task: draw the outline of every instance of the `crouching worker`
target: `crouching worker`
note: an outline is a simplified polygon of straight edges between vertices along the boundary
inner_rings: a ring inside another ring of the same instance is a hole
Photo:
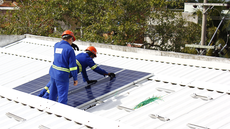
[[[95,72],[98,72],[96,73],[106,76],[104,75],[108,75],[110,78],[114,78],[115,76],[115,74],[113,73],[109,73],[102,69],[98,66],[97,66],[93,60],[93,59],[98,56],[96,56],[97,52],[96,48],[93,46],[89,46],[85,51],[87,52],[83,53],[79,53],[76,57],[76,60],[78,69],[78,73],[82,72],[83,81],[88,83],[88,84],[92,83],[96,83],[98,81],[96,80],[89,80],[86,72],[86,68],[89,67]]]

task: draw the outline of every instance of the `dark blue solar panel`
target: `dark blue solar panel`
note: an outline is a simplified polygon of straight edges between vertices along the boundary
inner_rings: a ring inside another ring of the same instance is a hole
[[[149,74],[149,73],[140,72],[136,71],[129,70],[125,70],[120,72],[119,72],[116,77],[116,78],[110,81],[109,82],[109,78],[105,78],[102,80],[93,85],[86,87],[80,89],[76,91],[69,94],[68,99],[68,105],[75,107],[80,105],[91,100],[103,95],[109,92],[117,89],[128,84],[145,76]],[[97,76],[96,74],[95,76]]]
[[[23,92],[32,94],[33,95],[38,95],[42,89],[46,86],[50,79],[50,78],[49,74],[48,74],[41,77],[24,84],[23,84],[19,86],[14,88],[15,89]],[[69,89],[70,91],[74,89],[79,88],[79,87],[87,85],[87,83],[85,82],[83,82],[82,76],[83,75],[79,74],[78,79],[78,84],[77,86],[73,86],[73,80],[71,77],[69,84]],[[95,72],[90,69],[87,69],[87,73],[90,80],[96,80],[100,79],[104,77],[103,75],[98,75],[97,72],[95,77]],[[109,72],[114,72],[114,73],[122,69],[118,68],[107,66],[100,65],[100,69],[101,68]]]
[[[14,88],[14,89],[27,93],[31,93],[35,91],[39,90],[45,87],[48,82],[49,82],[50,78],[49,74],[48,74],[46,75],[45,75],[41,77],[31,81],[27,83],[26,83]]]
[[[68,102],[67,104],[74,107],[78,106],[84,103],[96,98],[109,92],[117,89],[128,84],[145,76],[149,74],[149,73],[140,72],[136,71],[128,70],[124,70],[120,68],[113,67],[109,66],[101,65],[99,67],[110,73],[117,73],[116,78],[110,81],[110,77],[105,77],[95,72],[90,69],[87,70],[87,74],[89,78],[89,80],[98,80],[98,82],[97,83],[87,87],[87,83],[83,81],[82,76],[80,73],[78,76],[78,84],[77,86],[73,86],[73,80],[71,77],[69,84],[69,89]],[[49,82],[50,78],[49,74],[48,74],[41,77],[24,84],[21,85],[13,89],[32,94],[37,96],[47,83]]]
[[[78,76],[78,84],[77,86],[73,86],[73,79],[70,79],[70,80],[69,84],[70,82],[69,89],[70,91],[74,89],[76,89],[83,86],[85,86],[88,84],[85,82],[83,82],[82,76],[80,73]],[[104,78],[104,76],[97,73],[90,69],[86,71],[88,72],[87,73],[89,80],[98,80]],[[121,70],[122,70],[122,69],[114,67],[107,66],[101,65],[100,64],[100,68],[101,68],[110,73],[115,73]]]

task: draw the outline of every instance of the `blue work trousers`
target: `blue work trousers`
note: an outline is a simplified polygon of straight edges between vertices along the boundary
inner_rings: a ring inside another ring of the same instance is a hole
[[[46,89],[42,89],[42,90],[39,94],[38,96],[41,97],[43,97],[47,91]]]
[[[65,104],[67,104],[68,98],[68,92],[69,86],[69,82],[64,82],[56,80],[52,78],[50,79],[51,83],[49,90],[50,90],[49,99],[55,101],[57,100],[57,96],[58,98],[58,102]]]
[[[42,90],[39,94],[38,96],[44,98],[49,99],[49,94],[46,89],[42,89]]]

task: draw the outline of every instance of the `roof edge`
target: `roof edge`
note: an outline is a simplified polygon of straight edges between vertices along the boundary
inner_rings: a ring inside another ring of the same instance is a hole
[[[33,35],[29,34],[24,34],[25,36],[25,38],[32,38],[40,40],[52,41],[53,42],[58,42],[62,40],[61,38],[57,38],[44,36]]]
[[[121,122],[112,120],[104,117],[87,112],[70,106],[66,105],[50,100],[46,99],[36,96],[19,91],[9,88],[2,86],[0,86],[0,97],[16,103],[21,103],[25,106],[34,107],[32,108],[37,109],[41,111],[56,115],[58,117],[62,116],[63,117],[84,125],[95,128],[106,129],[110,128],[117,129],[126,129],[128,128],[137,129],[134,127]]]
[[[0,35],[0,47],[2,47],[12,43],[23,39],[27,37],[24,35]]]
[[[195,55],[184,53],[174,52],[160,51],[147,49],[130,47],[125,46],[113,45],[101,43],[90,42],[80,41],[79,40],[74,42],[75,43],[79,45],[85,45],[90,46],[92,45],[96,47],[110,49],[119,51],[124,52],[131,52],[139,54],[144,54],[153,56],[157,56],[170,57],[182,59],[189,59],[203,61],[207,61],[221,63],[230,63],[230,59],[229,58],[215,57],[208,56],[202,55]],[[29,34],[25,34],[26,38],[33,38],[43,40],[58,42],[62,39],[61,38],[57,38],[41,36],[33,35]]]

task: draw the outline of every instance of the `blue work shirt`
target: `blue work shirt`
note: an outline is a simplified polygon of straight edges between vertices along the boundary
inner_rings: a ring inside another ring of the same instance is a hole
[[[76,61],[80,63],[77,63],[78,67],[78,71],[82,73],[83,80],[84,82],[89,80],[86,72],[86,68],[89,66],[91,69],[99,74],[103,75],[107,75],[108,74],[107,72],[96,65],[91,57],[86,53],[79,53],[76,57]]]
[[[75,82],[76,79],[77,81],[77,73],[78,75],[77,67],[74,50],[68,42],[64,40],[62,40],[54,45],[54,59],[53,64],[50,69],[49,72],[50,75],[53,79],[65,82],[69,82],[69,74],[71,74]]]

